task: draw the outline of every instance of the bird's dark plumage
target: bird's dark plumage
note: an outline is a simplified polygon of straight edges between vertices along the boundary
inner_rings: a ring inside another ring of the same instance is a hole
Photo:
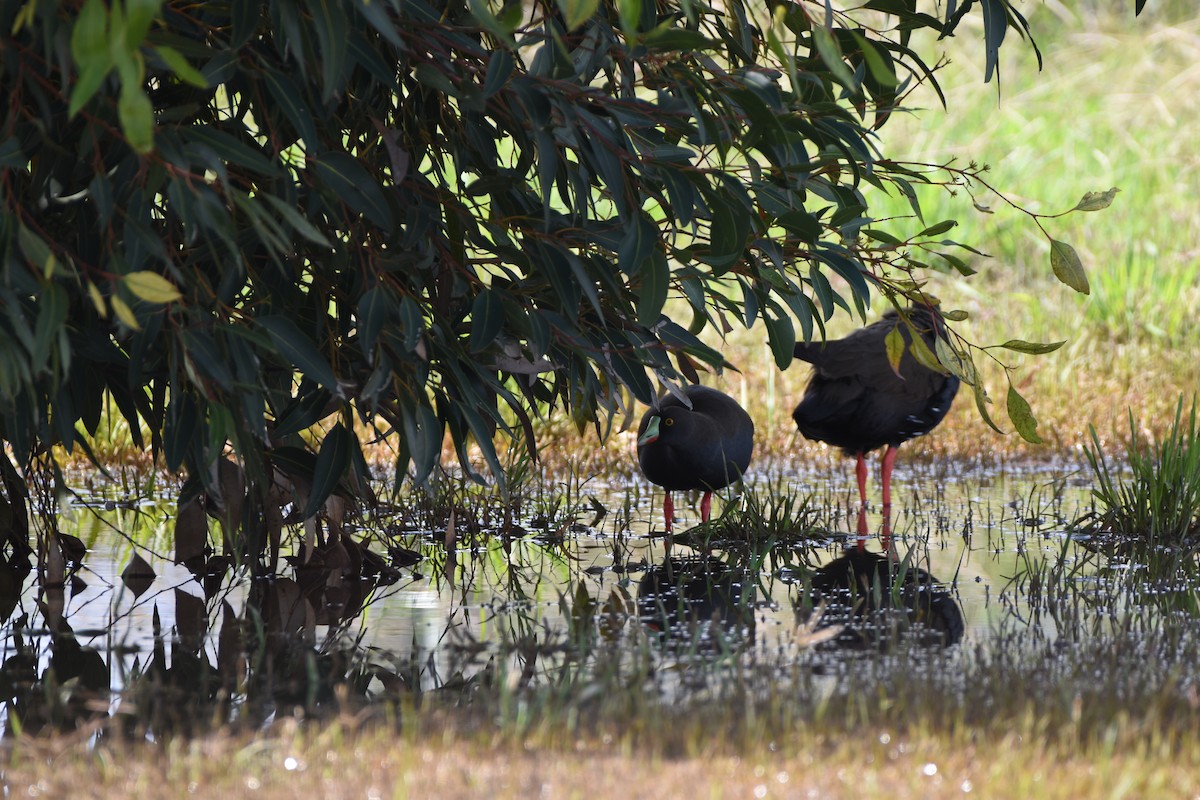
[[[699,489],[706,491],[701,509],[703,518],[707,520],[712,491],[727,486],[741,478],[749,466],[753,448],[754,425],[749,415],[734,399],[714,389],[696,385],[684,389],[685,401],[672,393],[660,398],[642,419],[638,433],[638,458],[642,471],[649,480],[667,490],[664,506],[669,531],[673,509],[670,497],[672,491]]]
[[[735,641],[752,640],[755,628],[755,580],[743,570],[731,568],[713,555],[701,555],[686,557],[669,556],[660,564],[651,565],[638,584],[636,603],[639,617],[648,628],[662,634],[667,638],[678,637],[682,646],[730,644]]]
[[[802,435],[843,449],[846,454],[859,457],[860,491],[865,496],[865,469],[861,460],[864,453],[887,445],[884,468],[885,504],[890,503],[890,471],[895,449],[903,442],[931,431],[946,416],[959,386],[959,378],[932,370],[918,362],[911,352],[912,333],[894,309],[885,314],[882,319],[839,340],[795,344],[794,357],[812,364],[815,372],[793,417]],[[914,307],[905,313],[931,352],[939,335],[944,336],[943,319],[934,311],[924,307]],[[896,373],[888,359],[885,337],[897,327],[906,345]]]
[[[955,644],[961,640],[965,631],[965,622],[961,608],[952,593],[928,572],[911,565],[897,563],[883,554],[854,549],[816,570],[812,577],[812,605],[825,608],[820,627],[831,625],[845,626],[835,641],[839,646],[860,647],[868,644],[885,645],[890,643],[891,626],[885,625],[879,615],[891,611],[901,612],[907,620],[920,626],[918,641],[946,646]]]

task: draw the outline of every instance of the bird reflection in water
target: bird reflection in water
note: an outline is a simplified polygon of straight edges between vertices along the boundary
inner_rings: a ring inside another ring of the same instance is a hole
[[[830,641],[834,646],[857,649],[888,648],[902,637],[926,646],[949,646],[958,643],[964,635],[965,623],[961,607],[953,594],[930,573],[913,565],[908,557],[899,559],[891,536],[889,515],[885,512],[880,536],[884,552],[874,552],[867,549],[867,523],[861,509],[858,520],[858,537],[842,556],[817,569],[812,578],[809,602],[797,611],[799,616],[819,628],[841,626],[841,632]],[[810,617],[818,608],[821,616],[814,623]]]
[[[754,581],[748,573],[735,569],[712,555],[671,556],[669,552],[662,562],[651,566],[638,584],[637,605],[639,619],[647,629],[660,635],[665,642],[703,650],[731,650],[753,641],[755,628],[754,605]]]

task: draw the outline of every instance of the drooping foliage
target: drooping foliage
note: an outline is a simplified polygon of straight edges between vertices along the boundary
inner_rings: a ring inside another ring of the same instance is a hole
[[[277,0],[201,3],[153,0],[1,1],[0,82],[7,94],[0,134],[0,433],[19,465],[52,445],[85,446],[109,401],[169,469],[184,469],[212,495],[222,492],[218,463],[231,448],[244,467],[251,499],[239,513],[255,523],[278,471],[308,476],[302,511],[310,516],[337,485],[364,473],[356,419],[395,435],[399,469],[421,482],[438,463],[447,433],[465,466],[471,440],[498,475],[494,438],[503,433],[534,444],[537,416],[565,412],[581,423],[609,421],[629,396],[648,403],[658,381],[675,384],[727,363],[697,335],[707,328],[762,324],[781,367],[797,338],[812,338],[838,309],[861,313],[874,296],[919,295],[922,273],[931,269],[970,271],[964,247],[943,239],[952,222],[931,223],[915,236],[884,232],[870,217],[867,187],[906,194],[919,217],[915,185],[971,178],[970,171],[932,173],[886,159],[874,135],[918,82],[936,82],[930,53],[969,18],[983,19],[983,75],[996,76],[1006,31],[1028,37],[1028,26],[1012,0],[939,4],[940,17],[907,0],[844,3],[671,0]],[[984,399],[966,344],[951,339],[944,351],[917,355],[958,373]],[[1054,270],[1066,283],[1086,291],[1086,279],[1070,246],[1056,244]],[[1011,391],[1008,407],[1018,430],[1035,438],[1027,403]],[[326,434],[315,444],[299,435],[320,421]],[[1108,204],[1110,192],[1080,203],[1085,210]]]

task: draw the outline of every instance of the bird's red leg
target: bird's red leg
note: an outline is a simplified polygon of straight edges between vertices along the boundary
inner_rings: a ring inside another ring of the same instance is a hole
[[[880,536],[882,546],[887,557],[893,562],[898,562],[899,558],[892,538],[890,524],[890,509],[884,509],[883,518]]]
[[[711,509],[712,495],[712,491],[705,491],[701,499],[700,508],[702,518],[702,522],[708,522],[710,517]]]
[[[890,511],[891,505],[891,498],[890,487],[891,477],[898,449],[896,446],[889,445],[883,457],[882,464],[882,479],[883,507],[885,514]]]
[[[866,505],[867,464],[863,453],[860,451],[857,456],[856,471],[858,487],[860,495],[860,501],[862,506]]]
[[[866,510],[864,506],[860,506],[857,517],[857,533],[856,542],[858,552],[865,552],[866,548],[866,542],[868,535],[868,524],[866,514]]]
[[[673,526],[674,510],[674,506],[671,494],[668,490],[664,498],[663,506],[665,522],[665,530],[667,534],[671,533]]]

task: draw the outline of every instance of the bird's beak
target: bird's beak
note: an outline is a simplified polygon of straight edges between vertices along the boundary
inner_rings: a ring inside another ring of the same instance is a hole
[[[639,438],[637,443],[640,447],[653,442],[659,438],[660,432],[659,430],[661,418],[658,416],[653,416],[645,430]]]

